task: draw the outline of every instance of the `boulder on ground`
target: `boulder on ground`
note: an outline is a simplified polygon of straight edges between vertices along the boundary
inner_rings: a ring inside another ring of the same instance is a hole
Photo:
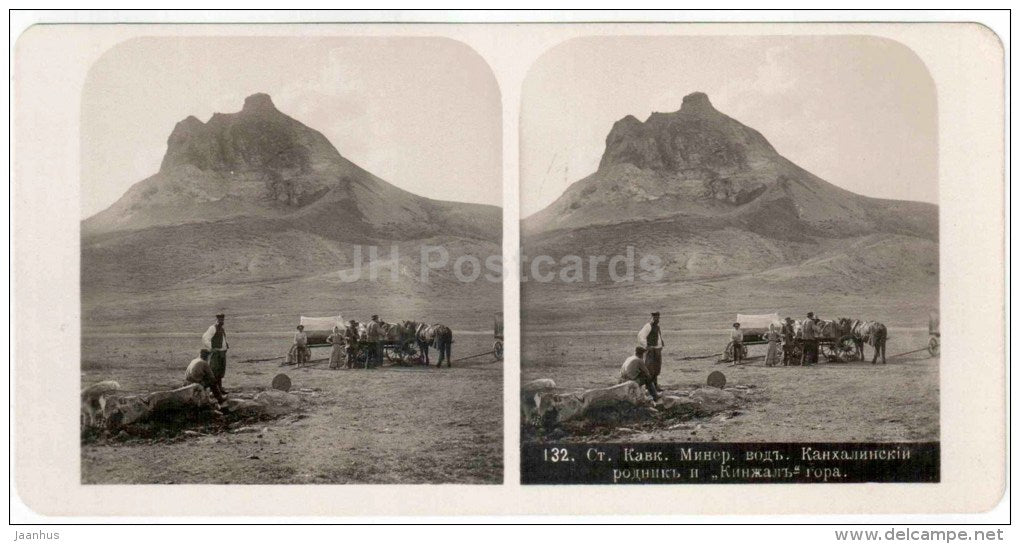
[[[177,411],[198,408],[210,408],[214,407],[211,397],[203,386],[196,384],[190,384],[183,387],[168,391],[159,391],[148,394],[146,400],[152,412]]]
[[[259,393],[255,396],[254,401],[264,405],[263,413],[272,416],[277,416],[287,414],[301,407],[302,399],[300,396],[277,390],[267,390]]]
[[[646,407],[651,405],[651,399],[645,395],[643,388],[635,382],[629,381],[610,387],[563,393],[549,392],[539,392],[535,394],[535,412],[539,421],[545,424],[557,424],[583,417],[603,409],[621,407]]]
[[[701,405],[698,401],[688,397],[668,395],[663,395],[660,399],[658,406],[662,412],[672,415],[694,415],[701,411]]]
[[[148,416],[149,412],[149,407],[142,395],[129,395],[127,396],[118,396],[106,399],[103,414],[103,419],[106,425],[112,428],[116,428],[120,426],[133,424],[142,420]]]
[[[713,387],[702,387],[691,393],[691,398],[700,405],[701,412],[711,414],[731,408],[736,407],[738,403],[736,398],[731,392]]]
[[[265,411],[265,404],[253,400],[240,398],[230,398],[225,401],[225,409],[231,413],[242,417],[262,415]]]
[[[190,384],[179,388],[167,391],[158,391],[143,395],[114,396],[106,399],[103,415],[106,425],[114,428],[144,421],[158,415],[179,412],[213,409],[215,405],[207,391],[201,386],[197,384]]]
[[[521,394],[532,394],[543,390],[552,389],[556,387],[554,380],[550,379],[537,379],[522,385],[521,390]]]

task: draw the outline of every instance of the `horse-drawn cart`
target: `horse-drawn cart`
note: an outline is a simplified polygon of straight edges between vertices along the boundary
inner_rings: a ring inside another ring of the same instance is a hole
[[[849,362],[858,360],[859,356],[858,346],[852,331],[849,327],[850,321],[844,318],[835,321],[817,320],[815,327],[816,334],[815,339],[818,346],[818,358],[830,363]],[[795,337],[790,360],[796,362],[801,361],[804,345],[802,330],[804,321],[797,321],[795,325]]]
[[[353,366],[363,368],[381,365],[383,361],[399,365],[413,365],[422,363],[422,355],[419,349],[416,334],[416,322],[404,321],[396,324],[383,323],[380,332],[382,336],[378,342],[369,341],[365,339],[365,331],[361,331],[360,339],[354,346],[353,352],[355,360]],[[372,356],[381,346],[382,360]]]
[[[414,364],[420,362],[420,355],[413,330],[405,330],[404,324],[387,324],[383,332],[384,336],[381,342],[384,359],[392,363],[403,364]],[[307,349],[333,346],[329,338],[337,329],[342,336],[350,325],[339,315],[332,317],[313,317],[301,316],[300,321],[308,340]],[[345,350],[345,358],[352,353],[354,358],[353,367],[364,368],[378,365],[380,361],[374,361],[372,355],[377,347],[377,343],[364,340],[364,326],[359,332],[362,340],[357,341],[351,350]],[[292,346],[288,359],[293,360],[296,346]]]
[[[843,330],[848,327],[845,319],[835,321],[819,321],[816,325],[816,340],[818,344],[819,358],[831,362],[844,362],[856,360],[858,356],[857,345],[850,330]],[[783,322],[777,312],[770,314],[750,315],[738,314],[736,321],[740,323],[743,340],[740,347],[743,351],[741,359],[747,358],[747,346],[756,345],[764,345],[768,343],[767,334],[771,325],[777,333],[782,334]],[[795,322],[795,335],[793,345],[783,345],[783,350],[791,350],[786,359],[797,364],[802,358],[804,343],[801,333],[803,321]],[[729,341],[724,351],[724,360],[734,360],[734,351],[736,347],[733,341]]]

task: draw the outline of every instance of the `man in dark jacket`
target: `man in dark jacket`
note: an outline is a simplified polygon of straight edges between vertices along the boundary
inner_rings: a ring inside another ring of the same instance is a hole
[[[784,320],[781,331],[782,338],[783,358],[783,366],[789,366],[794,364],[794,358],[793,356],[795,348],[794,325],[794,320],[790,317],[786,317]]]
[[[210,367],[216,380],[216,386],[222,395],[226,393],[223,387],[222,382],[225,375],[227,363],[227,351],[229,347],[227,340],[224,326],[225,320],[225,315],[221,313],[216,315],[216,323],[210,326],[203,336],[203,341],[204,347],[210,351],[210,356],[209,361]]]
[[[353,365],[357,356],[359,339],[358,324],[354,319],[351,319],[345,332],[346,354],[346,363],[345,367],[349,369],[353,368]]]
[[[660,317],[660,312],[652,312],[650,321],[639,331],[638,336],[639,345],[645,349],[644,361],[648,371],[651,375],[653,383],[657,391],[659,390],[658,377],[661,372],[662,362],[662,352],[664,344],[659,323]]]

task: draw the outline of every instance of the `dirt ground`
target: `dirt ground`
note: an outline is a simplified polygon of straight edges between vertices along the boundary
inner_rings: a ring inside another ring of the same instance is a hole
[[[487,356],[455,364],[452,369],[386,367],[368,370],[329,370],[325,361],[303,369],[280,366],[281,361],[243,362],[286,354],[292,333],[230,333],[231,348],[224,386],[232,395],[249,395],[268,388],[274,375],[284,371],[292,380],[294,389],[311,389],[306,407],[296,414],[250,424],[257,432],[246,433],[212,425],[197,430],[201,435],[89,440],[82,444],[81,475],[82,483],[232,483],[236,484],[449,483],[502,483],[502,364]],[[82,384],[114,379],[129,391],[165,390],[182,385],[185,366],[199,351],[204,324],[196,332],[169,334],[86,334],[82,342]],[[454,359],[491,349],[492,333],[455,331]],[[329,348],[313,349],[313,360],[328,357]]]
[[[726,375],[727,387],[748,386],[747,405],[732,414],[688,422],[652,422],[642,425],[628,424],[601,436],[556,435],[546,438],[522,431],[522,435],[533,441],[631,441],[805,442],[926,441],[939,439],[939,360],[924,352],[888,359],[888,365],[871,365],[872,348],[865,346],[866,361],[817,365],[810,367],[763,367],[764,346],[750,346],[751,363],[736,367],[718,363],[718,356],[691,361],[682,358],[720,353],[727,342],[725,330],[671,330],[666,322],[663,335],[666,342],[660,385],[667,393],[687,391],[705,384],[709,373],[718,369]],[[636,344],[636,331],[590,331],[565,333],[533,330],[525,332],[522,371],[522,381],[551,377],[562,388],[596,388],[615,384],[620,366]],[[887,350],[889,356],[926,346],[927,328],[891,327]]]

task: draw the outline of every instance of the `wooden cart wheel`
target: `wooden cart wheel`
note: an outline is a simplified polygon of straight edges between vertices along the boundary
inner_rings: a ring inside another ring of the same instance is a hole
[[[823,343],[819,341],[819,359],[823,359],[829,363],[839,362],[839,352],[836,344],[827,342]]]
[[[730,341],[727,345],[724,351],[724,356],[725,360],[730,361],[735,361],[735,352],[734,354],[735,345],[733,341]],[[747,347],[741,344],[738,349],[740,349],[741,359],[747,359]]]
[[[851,335],[845,335],[838,341],[834,348],[837,353],[838,358],[843,361],[854,361],[858,360],[858,355],[856,343]]]
[[[418,350],[416,342],[412,340],[404,344],[401,355],[402,362],[411,365],[423,363],[421,355]]]
[[[930,336],[928,344],[928,350],[931,356],[935,357],[939,356],[940,350],[940,342],[939,338],[935,336]]]
[[[384,353],[385,357],[389,362],[401,365],[409,365],[421,363],[415,341],[408,341],[395,345],[388,345],[384,346]]]
[[[496,340],[493,345],[493,354],[496,361],[500,361],[503,360],[503,344],[502,340]]]

